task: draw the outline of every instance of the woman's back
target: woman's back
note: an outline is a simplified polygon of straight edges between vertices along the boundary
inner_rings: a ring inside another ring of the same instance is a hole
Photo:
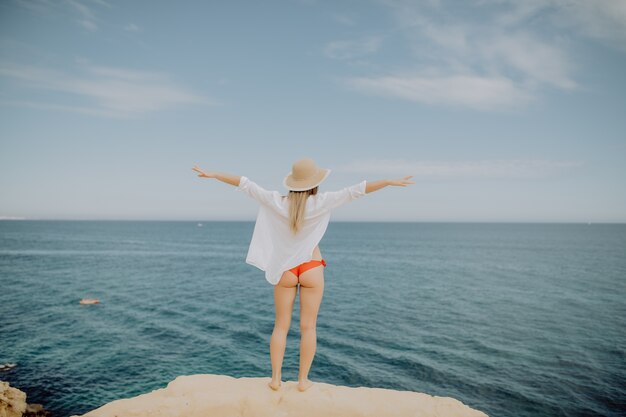
[[[297,233],[293,232],[289,224],[289,199],[283,196],[277,191],[270,191],[263,188],[243,175],[237,190],[243,192],[260,203],[254,231],[246,259],[246,262],[266,272],[265,276],[267,281],[274,285],[279,281],[283,272],[311,259],[314,249],[320,242],[326,231],[332,210],[357,198],[365,195],[366,181],[342,189],[338,191],[324,192],[309,196],[306,201],[305,215]]]

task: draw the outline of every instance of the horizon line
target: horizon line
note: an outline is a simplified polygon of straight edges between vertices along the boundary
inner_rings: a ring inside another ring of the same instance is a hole
[[[466,224],[470,223],[481,224],[588,224],[626,224],[626,221],[565,221],[543,220],[330,220],[334,223],[459,223]],[[215,219],[211,220],[201,219],[117,219],[95,218],[90,219],[62,218],[10,218],[0,218],[0,221],[14,222],[27,221],[39,221],[94,222],[178,222],[201,223],[234,222],[245,222],[254,223],[257,219]]]

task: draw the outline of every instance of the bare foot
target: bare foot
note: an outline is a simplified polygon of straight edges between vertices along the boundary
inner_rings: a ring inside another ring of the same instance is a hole
[[[313,382],[307,379],[305,380],[299,380],[298,385],[298,390],[302,392],[306,391],[309,388],[313,385]]]
[[[279,380],[275,380],[273,379],[272,381],[268,383],[268,385],[271,389],[275,391],[279,389],[281,385],[281,381]]]

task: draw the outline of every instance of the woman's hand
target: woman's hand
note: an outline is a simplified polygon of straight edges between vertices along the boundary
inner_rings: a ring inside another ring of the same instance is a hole
[[[401,179],[395,180],[390,180],[366,181],[365,193],[370,193],[381,189],[388,186],[405,186],[410,184],[414,184],[414,182],[409,180],[413,176],[406,176]]]
[[[232,175],[220,172],[206,172],[204,171],[196,165],[191,169],[196,172],[197,172],[199,177],[204,178],[214,178],[225,183],[235,186],[239,186],[241,180],[241,176]]]
[[[406,176],[401,179],[395,180],[387,180],[389,181],[389,185],[394,186],[403,186],[403,187],[410,184],[414,184],[416,182],[412,181],[411,181],[408,179],[413,177],[411,176]]]
[[[215,172],[208,172],[208,173],[204,171],[196,165],[191,169],[194,171],[198,173],[198,177],[205,178],[215,178],[217,177],[217,173]]]

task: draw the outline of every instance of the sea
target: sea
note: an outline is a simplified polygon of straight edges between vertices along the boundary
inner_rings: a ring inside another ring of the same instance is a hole
[[[325,290],[317,322],[317,351],[308,377],[314,382],[415,391],[437,396],[452,397],[493,417],[580,416],[626,416],[626,224],[332,222],[319,246],[325,261]],[[271,377],[269,342],[274,323],[273,286],[266,281],[262,270],[244,263],[255,222],[171,221],[23,221],[0,221],[0,364],[13,363],[17,366],[0,372],[0,379],[26,392],[28,403],[40,403],[56,416],[80,415],[116,399],[132,397],[161,388],[180,375],[223,374],[235,377]],[[297,381],[299,357],[299,302],[296,298],[283,366],[283,381]],[[97,298],[100,304],[81,305],[82,298]]]

